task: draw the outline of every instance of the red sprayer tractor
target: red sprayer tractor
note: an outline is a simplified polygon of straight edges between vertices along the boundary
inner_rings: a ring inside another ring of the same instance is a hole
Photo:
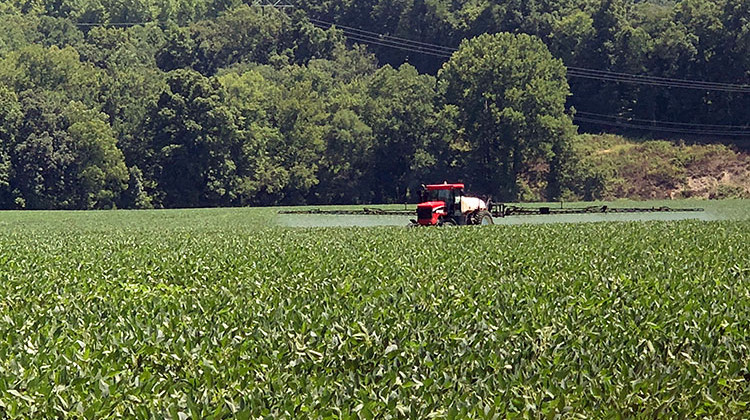
[[[412,220],[412,225],[417,226],[493,225],[493,218],[526,215],[584,214],[597,213],[635,213],[658,212],[687,212],[704,211],[700,208],[639,207],[621,208],[613,208],[606,206],[572,207],[564,207],[561,202],[560,207],[529,207],[500,204],[493,204],[490,199],[484,200],[464,193],[464,184],[460,183],[446,183],[440,184],[432,184],[424,186],[416,210],[416,220]],[[414,211],[402,210],[387,210],[371,208],[365,208],[361,210],[287,210],[278,212],[285,214],[325,214],[348,215],[414,215]]]
[[[464,225],[493,225],[492,215],[487,203],[479,198],[464,195],[464,184],[444,184],[425,185],[420,202],[417,206],[417,220],[412,222],[421,226]]]

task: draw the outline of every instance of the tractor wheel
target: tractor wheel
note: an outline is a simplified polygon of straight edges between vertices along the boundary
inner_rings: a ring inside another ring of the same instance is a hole
[[[450,219],[444,219],[440,225],[441,226],[450,226],[448,227],[456,226],[456,224],[454,220]]]
[[[486,210],[481,210],[474,214],[473,219],[473,225],[493,225],[494,223],[492,216],[490,212]]]

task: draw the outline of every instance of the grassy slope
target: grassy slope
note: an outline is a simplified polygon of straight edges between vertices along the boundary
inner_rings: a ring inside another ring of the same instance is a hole
[[[586,165],[594,168],[605,180],[605,189],[602,196],[607,199],[620,198],[650,199],[695,197],[704,198],[750,197],[750,155],[737,152],[725,146],[717,144],[703,145],[688,145],[665,141],[649,141],[635,142],[616,135],[578,135],[575,146],[577,153]]]
[[[442,229],[371,228],[331,229],[287,229],[274,226],[274,209],[235,209],[93,212],[1,212],[0,224],[0,413],[30,417],[63,417],[80,413],[96,418],[115,415],[180,418],[180,412],[202,419],[235,411],[249,415],[305,417],[408,413],[418,418],[464,415],[482,416],[495,409],[503,417],[518,411],[534,417],[555,412],[590,417],[696,415],[743,417],[749,399],[750,255],[745,239],[750,235],[750,202],[737,200],[704,203],[713,212],[735,221],[697,222],[606,223]]]

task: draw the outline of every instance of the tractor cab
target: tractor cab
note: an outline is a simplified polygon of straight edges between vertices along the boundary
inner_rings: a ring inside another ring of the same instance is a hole
[[[464,195],[464,184],[460,183],[447,183],[426,185],[422,192],[420,203],[417,207],[417,224],[424,226],[491,224],[492,219],[485,202],[475,197],[468,197]]]

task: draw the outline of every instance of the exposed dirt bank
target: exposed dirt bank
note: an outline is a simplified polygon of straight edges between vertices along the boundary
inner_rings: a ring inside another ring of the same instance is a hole
[[[582,135],[577,138],[576,149],[577,155],[590,170],[595,178],[603,184],[598,195],[605,199],[623,198],[642,199],[660,199],[697,197],[709,199],[718,198],[750,198],[750,155],[721,144],[690,145],[668,141],[635,141],[612,135]]]

